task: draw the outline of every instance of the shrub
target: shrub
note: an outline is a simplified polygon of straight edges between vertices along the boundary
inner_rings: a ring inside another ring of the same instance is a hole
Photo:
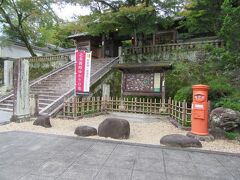
[[[225,132],[225,137],[230,140],[235,140],[240,137],[240,134],[236,132]]]
[[[221,98],[227,97],[227,96],[231,95],[234,91],[235,90],[233,86],[229,83],[227,79],[223,78],[220,77],[219,79],[219,77],[215,79],[209,82],[208,81],[209,88],[210,86],[209,95],[209,100],[213,101],[214,102],[218,101]]]
[[[190,86],[186,86],[188,87],[184,87],[178,90],[174,97],[174,100],[178,101],[182,101],[186,100],[186,102],[191,103],[192,101],[192,87]]]
[[[221,98],[215,105],[215,107],[220,107],[229,108],[235,110],[240,111],[240,94],[237,90],[236,92],[231,95],[232,96]]]

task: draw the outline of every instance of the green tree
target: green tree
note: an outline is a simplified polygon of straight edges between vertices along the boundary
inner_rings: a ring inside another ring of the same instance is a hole
[[[200,34],[216,35],[219,31],[221,27],[222,23],[222,13],[221,6],[224,0],[188,0],[186,5],[184,9],[180,14],[186,17],[186,20],[182,22],[182,26],[186,26],[190,33],[195,35]]]
[[[36,44],[40,46],[44,46],[47,44],[53,44],[57,46],[58,47],[67,48],[76,47],[72,44],[74,43],[70,40],[66,38],[73,34],[83,31],[82,25],[77,22],[63,22],[65,23],[60,23],[53,26],[51,28],[47,27],[42,27],[39,29],[39,33],[40,35],[36,43]]]
[[[144,35],[148,35],[156,30],[159,24],[164,24],[160,27],[166,27],[169,23],[171,19],[170,17],[178,10],[180,9],[182,3],[183,5],[183,0],[157,1],[159,0],[118,0],[114,1],[106,0],[92,0],[88,1],[82,0],[67,0],[64,2],[77,3],[84,6],[90,6],[92,10],[92,14],[88,16],[84,17],[80,17],[80,21],[82,21],[86,28],[84,30],[89,33],[93,35],[107,34],[111,32],[118,31],[118,34],[123,35],[132,35],[135,40],[135,45],[140,45]]]
[[[233,51],[240,51],[240,8],[240,1],[234,0],[225,0],[222,6],[223,13],[224,15],[223,20],[223,24],[221,28],[221,30],[219,34],[224,40],[225,41],[228,48],[229,49]]]
[[[152,32],[156,29],[156,13],[153,7],[152,6],[146,7],[144,5],[140,5],[138,6],[122,7],[116,12],[108,12],[103,14],[95,12],[95,13],[89,16],[84,19],[86,26],[85,31],[93,35],[106,34],[116,31],[118,31],[120,35],[130,35],[134,36],[136,46],[138,43],[137,39],[139,38],[139,43],[141,40],[141,36],[144,34],[148,34]]]
[[[6,35],[11,39],[15,41],[19,41],[23,42],[29,51],[32,56],[36,56],[31,46],[37,41],[40,36],[39,30],[43,27],[51,27],[55,23],[56,23],[58,19],[52,10],[51,5],[54,2],[50,0],[0,0],[0,21],[3,25],[3,31],[4,35]]]

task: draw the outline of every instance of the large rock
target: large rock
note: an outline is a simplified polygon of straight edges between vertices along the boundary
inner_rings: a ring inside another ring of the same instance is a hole
[[[209,134],[211,134],[214,138],[215,139],[225,139],[225,131],[223,129],[217,128],[213,128],[215,129],[211,129],[209,130]]]
[[[74,134],[78,135],[79,136],[92,136],[97,135],[97,131],[96,128],[88,126],[80,126],[76,128]]]
[[[213,110],[212,111],[210,115],[210,124],[211,128],[220,128],[224,130],[225,131],[232,131],[238,129],[240,125],[240,112],[225,108],[220,107]]]
[[[196,139],[182,135],[178,134],[170,134],[172,135],[167,135],[161,138],[160,140],[160,144],[167,145],[165,146],[180,147],[202,147],[202,145],[200,141]]]
[[[33,125],[40,126],[47,128],[51,128],[52,127],[50,121],[50,117],[47,115],[40,115],[40,117],[39,115],[35,121],[34,121]]]
[[[100,124],[98,128],[98,135],[104,137],[109,137],[117,139],[128,139],[130,134],[130,125],[128,121],[123,119],[111,118],[107,118],[101,123]]]

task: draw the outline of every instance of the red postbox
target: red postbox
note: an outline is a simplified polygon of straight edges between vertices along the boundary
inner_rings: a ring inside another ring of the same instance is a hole
[[[201,135],[208,135],[208,91],[209,87],[207,85],[203,85],[199,84],[201,85],[194,85],[192,86],[193,92],[192,114],[191,117],[191,132],[192,134]]]

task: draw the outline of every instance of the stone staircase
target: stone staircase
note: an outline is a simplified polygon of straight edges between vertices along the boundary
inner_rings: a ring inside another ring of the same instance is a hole
[[[48,74],[41,77],[30,84],[30,94],[37,94],[39,98],[39,110],[40,114],[48,114],[52,115],[53,110],[54,111],[62,105],[65,96],[69,97],[74,94],[74,84],[75,62],[70,62],[58,69],[53,71]],[[112,65],[116,64],[118,62],[118,58],[113,59],[109,58],[107,59],[93,59],[91,67],[91,85],[98,81],[104,75],[111,70]],[[6,97],[0,99],[0,110],[12,112],[13,110],[13,103],[14,97],[12,93]]]

